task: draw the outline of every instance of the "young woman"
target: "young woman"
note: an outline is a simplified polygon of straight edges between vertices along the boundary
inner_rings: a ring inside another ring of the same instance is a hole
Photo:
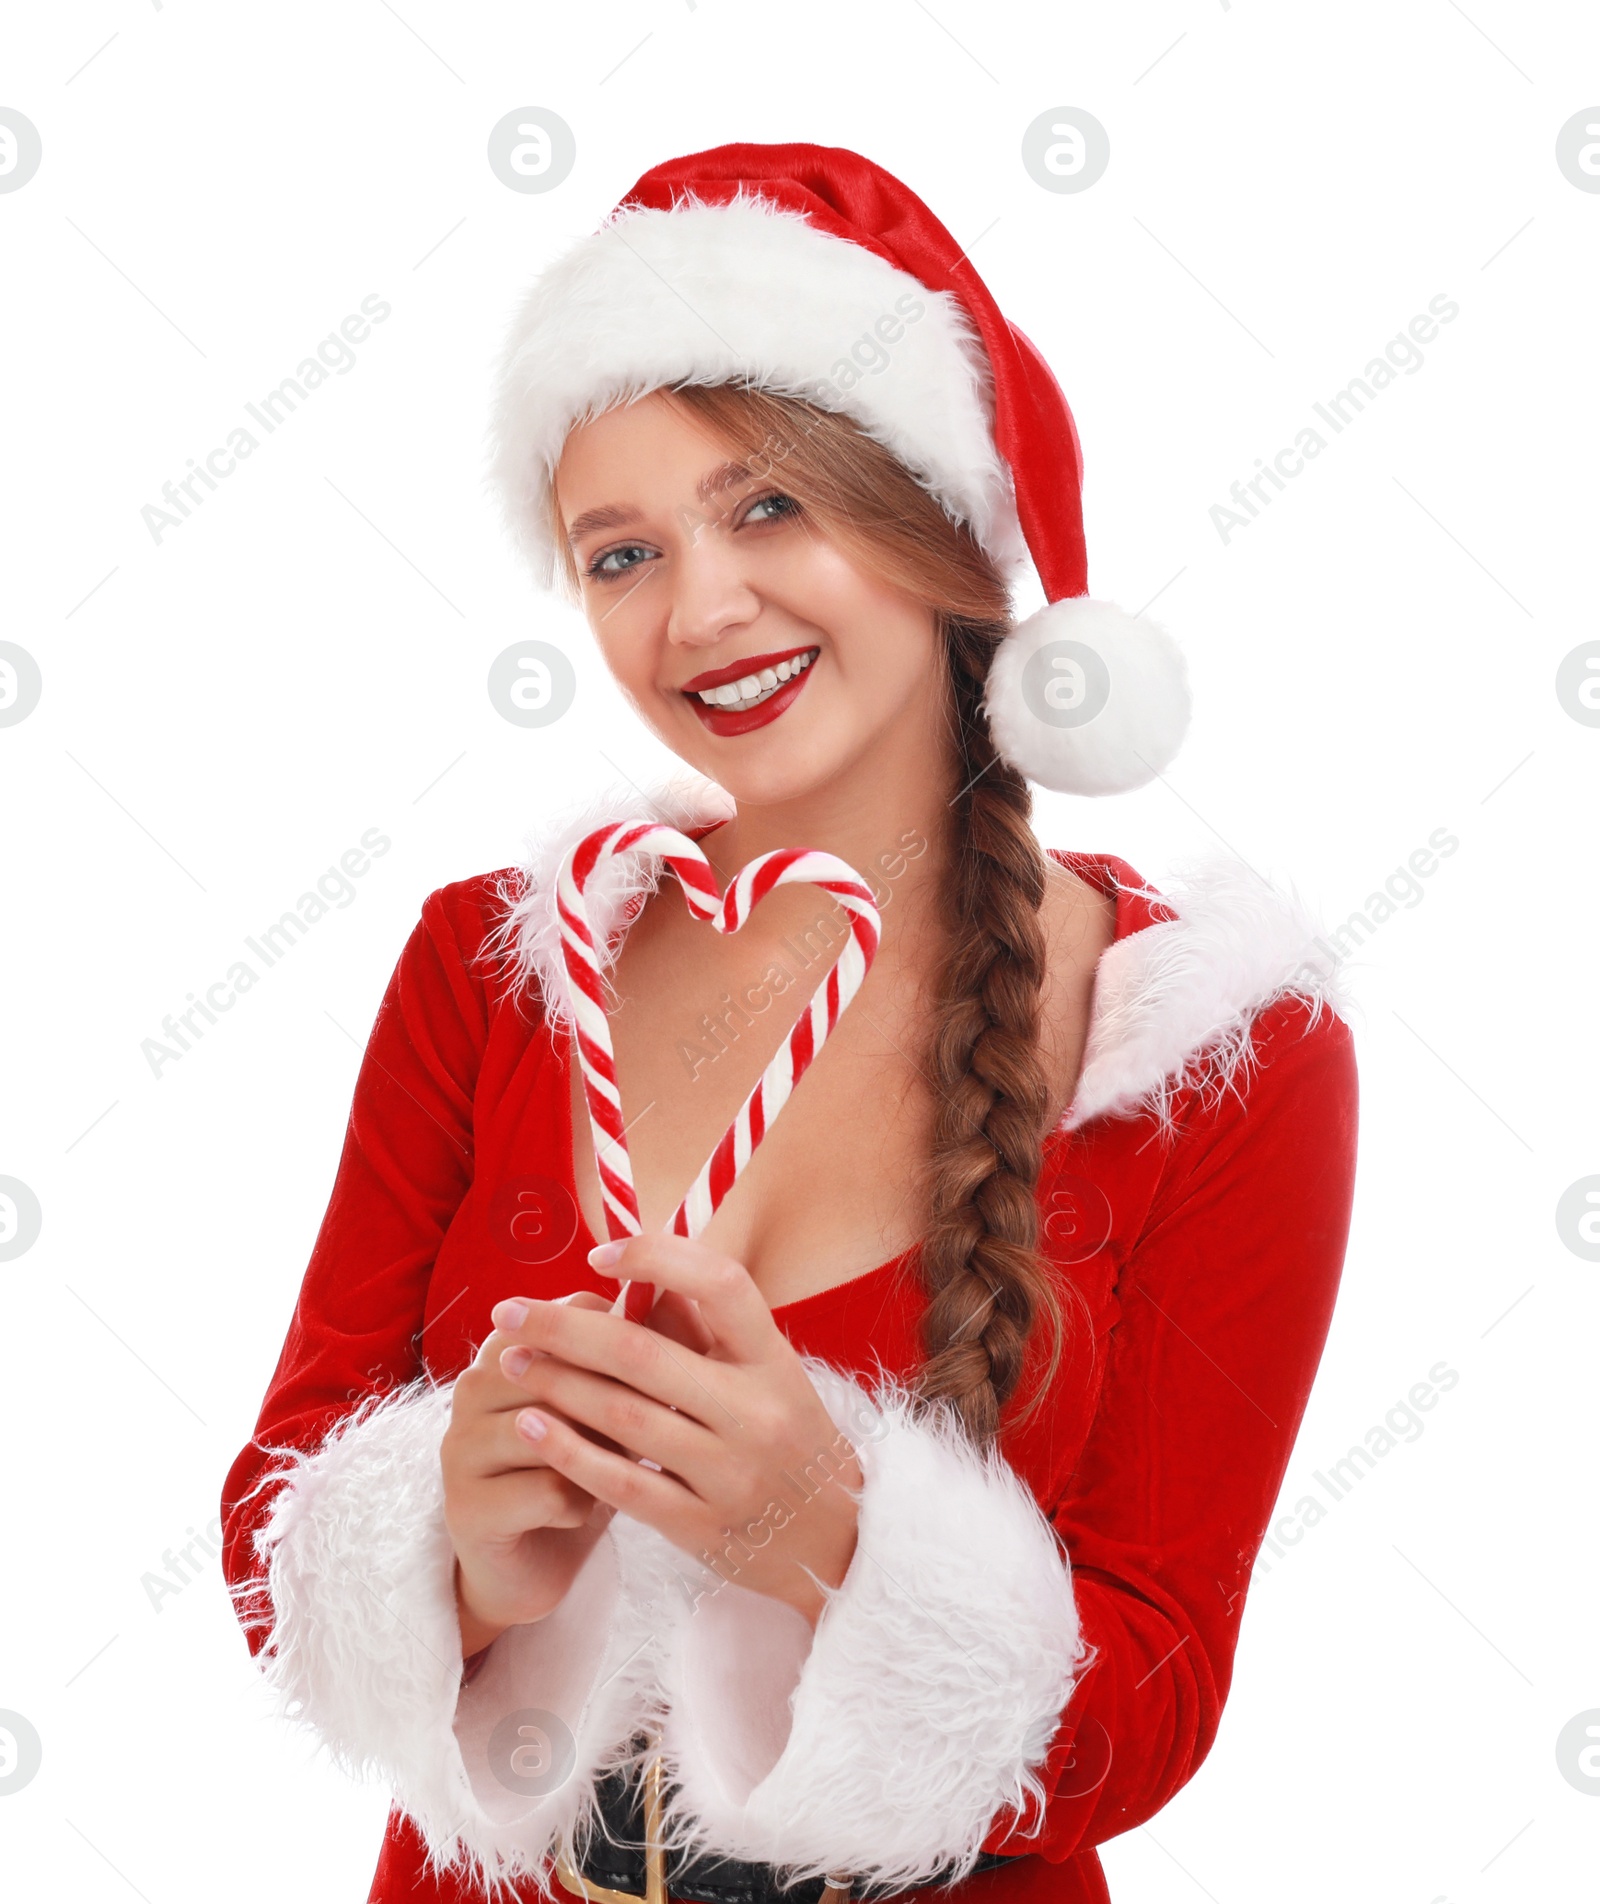
[[[1027,781],[1090,794],[1138,785],[1168,764],[1187,713],[1180,661],[1159,629],[1085,597],[1077,434],[1054,379],[923,204],[852,152],[735,145],[646,174],[606,226],[545,273],[517,317],[499,386],[496,470],[511,522],[543,578],[566,582],[633,709],[694,774],[695,793],[632,794],[548,827],[524,866],[447,885],[426,900],[373,1027],[333,1195],[256,1433],[226,1482],[227,1565],[253,1647],[286,1702],[350,1767],[381,1772],[396,1797],[372,1900],[646,1896],[733,1902],[939,1892],[1002,1904],[1106,1898],[1095,1845],[1148,1819],[1193,1775],[1216,1737],[1249,1579],[1321,1355],[1343,1257],[1353,1187],[1356,1090],[1350,1036],[1315,962],[1315,926],[1250,870],[1224,860],[1162,896],[1112,854],[1039,848]],[[815,847],[854,866],[880,903],[882,945],[859,994],[697,1240],[667,1233],[677,1204],[845,943],[843,913],[816,887],[776,888],[733,935],[712,933],[648,865],[589,894],[607,949],[617,1080],[644,1235],[613,1242],[585,1104],[555,882],[565,851],[602,822],[655,817],[695,837],[721,887],[769,849]],[[1049,600],[1017,627],[1009,591],[1029,558]],[[624,1281],[656,1290],[642,1321],[613,1304]]]

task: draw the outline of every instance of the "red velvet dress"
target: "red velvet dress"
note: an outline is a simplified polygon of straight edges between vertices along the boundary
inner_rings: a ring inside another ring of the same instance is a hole
[[[1017,1818],[999,1819],[986,1848],[1024,1854],[938,1895],[993,1904],[1085,1904],[1108,1897],[1095,1846],[1152,1818],[1198,1769],[1216,1737],[1250,1577],[1321,1355],[1344,1257],[1356,1151],[1356,1081],[1351,1035],[1342,1018],[1282,980],[1194,1007],[1192,974],[1145,988],[1146,1023],[1165,1027],[1167,1058],[1140,1053],[1138,1027],[1103,1026],[1103,1055],[1121,1066],[1129,1106],[1066,1122],[1048,1140],[1039,1192],[1044,1247],[1085,1301],[1046,1401],[1001,1447],[1064,1543],[1083,1634],[1094,1646],[1040,1775],[1050,1800],[1036,1836],[1017,1838]],[[616,1289],[586,1266],[590,1237],[575,1202],[567,1051],[533,1002],[504,997],[477,954],[504,909],[492,874],[432,893],[388,987],[361,1067],[337,1179],[253,1441],[239,1456],[224,1485],[225,1567],[242,1605],[263,1579],[253,1539],[265,1514],[274,1449],[311,1450],[364,1399],[427,1375],[447,1384],[473,1359],[501,1297]],[[877,1365],[906,1376],[917,1367],[920,1299],[910,1259],[899,1259],[774,1313],[796,1347],[870,1383]],[[382,1904],[481,1897],[465,1880],[428,1874],[416,1825],[394,1809],[369,1898]],[[1119,859],[1075,853],[1057,856],[1117,899],[1117,948],[1175,917]],[[507,1186],[532,1177],[537,1244],[508,1254]],[[1204,1057],[1228,1025],[1248,1024],[1249,1061],[1221,1087]],[[1201,949],[1201,989],[1215,978],[1224,954]],[[266,1627],[246,1625],[255,1652]]]

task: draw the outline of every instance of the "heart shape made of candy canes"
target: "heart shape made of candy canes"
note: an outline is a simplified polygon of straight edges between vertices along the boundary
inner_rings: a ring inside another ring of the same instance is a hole
[[[642,1233],[604,994],[600,951],[588,908],[587,891],[606,866],[628,854],[661,859],[679,880],[691,913],[727,935],[738,931],[765,895],[783,884],[810,884],[833,896],[849,915],[850,934],[806,1007],[692,1184],[668,1227],[670,1233],[692,1237],[704,1230],[859,989],[878,949],[880,913],[866,882],[841,858],[813,849],[782,849],[759,856],[742,868],[722,894],[706,856],[692,839],[665,824],[619,822],[592,831],[567,854],[559,869],[556,894],[564,960],[572,991],[578,1050],[609,1235],[614,1240]],[[616,1305],[632,1320],[641,1320],[655,1301],[652,1286],[624,1283]]]

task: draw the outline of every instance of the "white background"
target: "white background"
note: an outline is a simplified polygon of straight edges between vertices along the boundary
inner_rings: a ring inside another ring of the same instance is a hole
[[[1254,1583],[1218,1744],[1182,1794],[1105,1853],[1116,1904],[1590,1898],[1600,1803],[1561,1777],[1557,1733],[1600,1701],[1593,1460],[1599,1271],[1557,1235],[1557,1198],[1600,1166],[1594,1102],[1595,796],[1600,735],[1557,701],[1560,659],[1595,637],[1595,357],[1600,201],[1557,170],[1557,130],[1600,97],[1600,21],[1587,9],[1433,0],[1290,7],[1254,0],[1038,9],[965,0],[554,5],[104,3],[11,18],[0,95],[41,130],[41,170],[1,204],[6,638],[37,659],[44,697],[0,738],[6,915],[0,1168],[39,1197],[42,1236],[0,1270],[6,1375],[0,1702],[43,1736],[39,1776],[0,1803],[0,1858],[11,1895],[173,1903],[366,1896],[386,1808],[271,1718],[215,1567],[153,1608],[144,1578],[216,1512],[223,1474],[251,1432],[330,1187],[360,1050],[392,965],[429,889],[512,860],[525,827],[571,793],[670,765],[622,709],[573,614],[534,595],[481,485],[489,369],[517,292],[655,162],[734,138],[852,145],[920,191],[1056,369],[1081,425],[1093,591],[1162,616],[1190,653],[1198,717],[1166,780],[1119,800],[1040,802],[1048,842],[1120,853],[1152,879],[1219,840],[1343,920],[1441,826],[1461,842],[1352,963],[1362,1084],[1362,1164],[1344,1288],[1280,1513],[1442,1359],[1461,1379],[1357,1488]],[[394,848],[202,1043],[154,1077],[140,1047],[372,826]],[[155,543],[140,514],[373,292],[393,315],[182,527]],[[1460,315],[1250,526],[1224,541],[1208,515],[1442,292]],[[509,725],[485,693],[493,657],[530,635],[564,644],[580,676],[574,711],[548,730]],[[545,195],[509,191],[485,163],[489,127],[529,104],[560,113],[578,141],[572,175]],[[1109,129],[1110,169],[1082,194],[1041,190],[1019,159],[1024,127],[1069,104]]]

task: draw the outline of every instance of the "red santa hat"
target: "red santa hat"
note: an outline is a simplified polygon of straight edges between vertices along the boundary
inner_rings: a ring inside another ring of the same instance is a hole
[[[1141,786],[1170,764],[1187,728],[1190,701],[1182,654],[1161,627],[1087,595],[1080,440],[1066,398],[1036,347],[1005,316],[954,238],[905,184],[852,150],[803,144],[731,144],[665,163],[644,174],[605,223],[545,269],[515,313],[500,366],[493,413],[493,483],[511,529],[546,588],[557,578],[545,500],[567,434],[579,422],[661,387],[744,382],[843,414],[891,451],[1015,582],[1031,560],[1048,605],[1012,630],[992,664],[986,702],[997,750],[1031,780],[1058,791],[1105,795]]]

